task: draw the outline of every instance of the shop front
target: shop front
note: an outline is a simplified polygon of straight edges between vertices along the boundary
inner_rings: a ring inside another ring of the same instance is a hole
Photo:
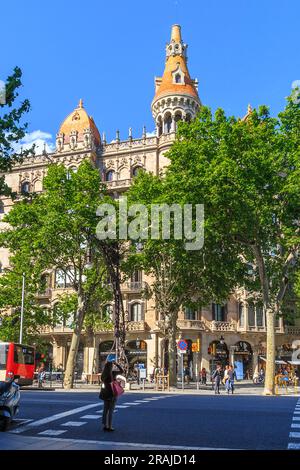
[[[217,341],[219,340],[214,340],[216,341],[212,341],[209,345],[208,351],[208,355],[210,356],[209,364],[210,368],[210,374],[212,374],[216,368],[217,364],[221,364],[223,368],[228,364],[229,364],[229,353],[228,348],[226,344],[223,340]]]
[[[247,342],[243,341],[238,341],[233,347],[234,366],[238,381],[239,380],[248,379],[252,379],[253,375],[253,353],[251,345]]]

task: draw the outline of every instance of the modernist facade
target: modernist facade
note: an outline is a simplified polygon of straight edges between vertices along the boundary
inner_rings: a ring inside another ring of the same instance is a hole
[[[83,159],[91,159],[99,170],[110,191],[117,197],[129,187],[134,177],[141,168],[158,175],[168,163],[165,153],[175,139],[177,120],[192,120],[202,104],[198,95],[198,82],[190,77],[187,65],[187,45],[182,41],[180,25],[173,25],[170,42],[166,47],[166,61],[163,76],[155,79],[155,94],[151,107],[156,129],[155,135],[148,136],[144,128],[141,138],[133,138],[130,129],[128,140],[121,141],[118,134],[112,143],[106,142],[105,134],[101,137],[95,123],[84,108],[82,100],[61,125],[56,137],[56,151],[51,154],[43,153],[27,160],[6,176],[7,183],[16,192],[42,191],[44,176],[50,161],[62,163],[73,172]],[[247,302],[246,292],[238,291],[229,299],[226,305],[211,304],[197,312],[183,306],[178,322],[179,336],[188,340],[189,348],[184,360],[195,374],[202,366],[211,369],[217,361],[242,363],[244,377],[250,376],[263,362],[265,356],[266,338],[265,320],[260,307]],[[142,292],[146,284],[152,281],[141,272],[137,272],[122,287],[124,303],[127,319],[127,353],[130,365],[143,362],[149,375],[155,365],[167,364],[166,349],[162,323],[156,311],[154,300],[143,298]],[[91,335],[83,331],[77,361],[78,372],[93,373],[100,371],[112,345],[113,331],[99,331]],[[42,332],[48,342],[53,355],[54,366],[65,366],[72,330],[66,325],[58,325]],[[48,286],[44,293],[37,294],[38,301],[45,306],[56,304],[57,296],[68,289],[68,281],[61,271],[55,271],[48,275]],[[300,325],[285,326],[281,318],[276,325],[278,357],[291,358],[291,342],[299,336]],[[10,198],[0,200],[0,228],[2,215],[8,212],[12,204]],[[9,265],[9,254],[0,247],[0,272]],[[200,340],[200,352],[192,352],[191,343]],[[106,308],[113,316],[113,304],[106,304]]]

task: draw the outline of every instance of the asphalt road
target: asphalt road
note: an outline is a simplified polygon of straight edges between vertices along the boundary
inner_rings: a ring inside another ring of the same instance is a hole
[[[126,393],[119,399],[113,423],[116,431],[109,433],[103,432],[101,422],[101,411],[104,403],[98,399],[97,393],[85,392],[74,392],[22,391],[19,419],[13,426],[10,432],[24,436],[48,437],[62,439],[109,441],[128,443],[138,443],[141,450],[144,445],[170,446],[181,448],[242,449],[287,449],[291,444],[300,448],[300,400],[296,397],[285,397],[192,395],[137,393]]]

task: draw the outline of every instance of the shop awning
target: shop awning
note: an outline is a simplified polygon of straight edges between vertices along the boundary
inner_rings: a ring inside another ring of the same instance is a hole
[[[287,363],[286,361],[280,360],[275,360],[275,364],[282,365],[286,365]],[[260,359],[266,362],[266,358],[262,356],[259,356]],[[300,360],[299,363],[300,365]],[[289,362],[290,364],[290,361]]]
[[[286,361],[289,363],[287,364],[298,366],[300,365],[300,360],[296,360],[294,361],[290,360]]]

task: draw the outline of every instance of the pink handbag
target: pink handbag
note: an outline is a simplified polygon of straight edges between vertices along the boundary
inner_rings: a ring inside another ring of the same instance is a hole
[[[116,380],[111,383],[111,386],[114,397],[118,397],[124,393],[124,389],[123,388],[118,381],[117,382]]]

